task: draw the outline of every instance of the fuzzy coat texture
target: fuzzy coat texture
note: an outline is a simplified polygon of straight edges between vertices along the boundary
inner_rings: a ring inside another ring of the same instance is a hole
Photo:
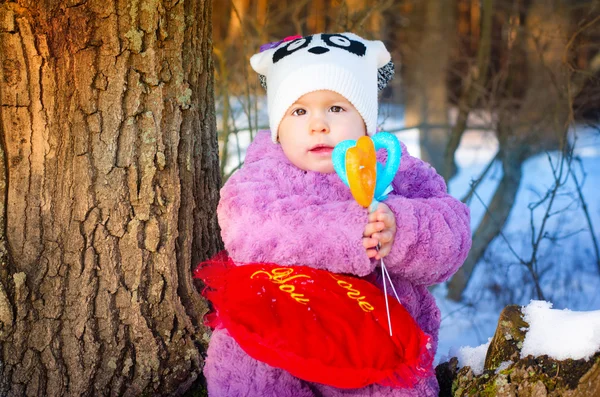
[[[367,211],[356,203],[347,187],[335,173],[327,174],[301,170],[290,163],[279,145],[271,143],[270,132],[259,132],[248,149],[244,166],[229,179],[221,191],[218,216],[226,249],[236,263],[267,262],[289,265],[300,264],[334,272],[366,276],[376,271],[381,285],[380,268],[375,269],[378,262],[368,258],[362,244],[362,234],[367,221]],[[447,193],[445,182],[430,165],[408,154],[403,144],[401,166],[393,182],[394,190],[385,202],[396,216],[397,231],[391,252],[384,260],[402,303],[424,331],[432,337],[433,353],[437,348],[440,312],[427,287],[447,280],[464,261],[471,246],[470,218],[468,207]],[[359,389],[339,389],[298,379],[282,369],[272,367],[248,356],[225,330],[217,329],[213,333],[208,350],[204,371],[210,397],[246,397],[389,396],[437,396],[439,389],[435,375],[420,381],[414,389],[395,389],[374,385]],[[385,161],[385,152],[377,154],[380,161]]]

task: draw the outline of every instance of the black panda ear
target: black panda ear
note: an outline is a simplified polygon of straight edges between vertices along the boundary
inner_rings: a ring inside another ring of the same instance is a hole
[[[378,91],[383,90],[388,84],[390,80],[394,77],[395,71],[395,67],[391,59],[388,63],[378,69],[378,81],[377,83],[378,87]]]
[[[258,75],[260,84],[265,90],[266,92],[267,88],[267,79],[265,75],[259,74]]]

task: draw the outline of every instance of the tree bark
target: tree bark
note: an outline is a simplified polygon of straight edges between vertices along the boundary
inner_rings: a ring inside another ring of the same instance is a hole
[[[166,0],[102,1],[98,0],[58,2],[26,0],[0,3],[0,211],[0,395],[18,396],[153,395],[177,395],[188,389],[201,372],[204,327],[200,320],[206,308],[192,285],[191,266],[221,249],[215,211],[218,200],[219,177],[211,59],[211,5],[209,0],[172,1]]]
[[[417,127],[421,131],[419,136],[421,152],[421,158],[429,163],[442,174],[444,163],[443,158],[449,134],[448,105],[447,74],[453,42],[456,38],[455,27],[455,1],[440,1],[428,0],[416,5],[416,11],[411,21],[411,35],[415,35],[419,38],[413,42],[419,43],[415,53],[404,58],[405,72],[404,85],[405,121],[406,127]]]

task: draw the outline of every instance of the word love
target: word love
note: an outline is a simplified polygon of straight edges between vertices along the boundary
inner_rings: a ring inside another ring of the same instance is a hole
[[[343,280],[338,279],[332,275],[330,276],[335,279],[337,283],[337,285],[347,290],[348,291],[346,295],[350,298],[356,300],[360,308],[365,312],[371,312],[375,310],[375,309],[370,303],[365,300],[367,298],[358,290],[353,288],[353,285]]]
[[[295,290],[295,286],[286,283],[292,280],[300,278],[306,278],[310,279],[310,276],[303,274],[292,275],[295,271],[290,268],[275,268],[270,271],[260,270],[253,273],[250,278],[252,279],[261,274],[265,274],[272,283],[280,285],[279,289],[284,292],[289,294],[296,302],[306,305],[309,300],[304,294],[296,293]]]

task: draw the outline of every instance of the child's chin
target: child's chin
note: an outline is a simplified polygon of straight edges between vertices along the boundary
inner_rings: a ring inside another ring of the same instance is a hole
[[[328,174],[332,173],[336,172],[335,171],[332,165],[328,166],[324,166],[314,167],[311,169],[311,171]]]

